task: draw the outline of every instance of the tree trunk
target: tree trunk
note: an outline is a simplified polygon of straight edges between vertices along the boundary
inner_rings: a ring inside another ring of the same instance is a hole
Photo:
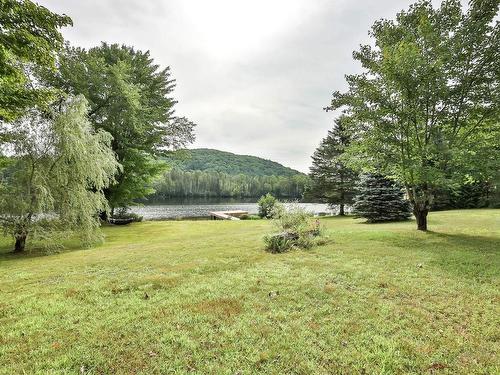
[[[337,215],[341,216],[345,216],[345,212],[344,205],[343,203],[339,205],[339,214]]]
[[[345,212],[344,208],[345,204],[344,205],[345,199],[345,192],[343,186],[343,175],[341,172],[341,185],[342,187],[340,193],[340,202],[341,202],[339,206],[339,216],[345,216]]]
[[[107,222],[108,222],[109,219],[108,214],[106,211],[101,211],[103,212],[100,212],[99,216],[102,221]]]
[[[427,231],[427,216],[429,212],[433,198],[433,196],[426,183],[422,186],[408,186],[406,187],[409,199],[412,204],[413,208],[413,213],[416,219],[417,223],[417,230]]]
[[[427,209],[418,209],[416,206],[413,210],[413,212],[417,222],[417,230],[426,231],[427,231],[427,217],[429,210]]]
[[[27,235],[26,234],[22,234],[20,235],[16,235],[15,239],[15,243],[14,252],[17,253],[23,252],[25,249],[26,239]]]

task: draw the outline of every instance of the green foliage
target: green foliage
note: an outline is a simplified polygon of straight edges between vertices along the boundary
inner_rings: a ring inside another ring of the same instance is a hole
[[[284,232],[285,233],[279,233],[269,234],[264,236],[264,241],[266,246],[266,250],[272,253],[283,253],[289,251],[293,247],[295,242],[297,238],[292,234]]]
[[[377,174],[366,174],[361,177],[358,187],[358,193],[354,198],[353,213],[360,217],[366,218],[370,222],[397,221],[408,220],[411,216],[411,208],[409,202],[404,198],[404,194],[400,186],[394,181]]]
[[[301,173],[297,171],[270,160],[263,159],[255,156],[243,155],[238,155],[228,152],[210,149],[193,149],[185,150],[179,157],[175,154],[168,158],[168,161],[179,169],[186,171],[193,171],[197,170],[209,172],[223,173],[230,175],[265,176],[286,176],[290,177]]]
[[[258,215],[244,215],[239,218],[242,220],[259,220],[262,218]]]
[[[499,1],[473,1],[464,14],[459,0],[443,1],[439,8],[433,8],[431,1],[421,0],[398,14],[395,20],[381,20],[375,23],[370,33],[374,43],[362,46],[353,56],[363,67],[363,73],[347,76],[348,89],[345,93],[335,92],[329,110],[342,108],[350,131],[355,137],[348,151],[351,166],[367,171],[380,171],[386,176],[394,177],[405,186],[416,216],[419,229],[427,230],[426,217],[433,200],[432,192],[435,187],[448,185],[450,179],[462,182],[466,174],[481,180],[487,180],[500,168],[498,154],[500,94],[498,58],[500,47],[500,25],[496,19]]]
[[[184,171],[174,168],[165,173],[162,177],[157,179],[153,185],[155,192],[149,198],[155,200],[164,200],[174,197],[236,197],[241,198],[246,197],[253,198],[269,193],[281,198],[298,199],[302,197],[302,194],[308,181],[308,177],[302,174],[290,176],[261,176],[239,175],[231,175],[223,173],[204,171]]]
[[[312,215],[303,208],[294,203],[283,204],[279,203],[274,206],[272,215],[274,228],[277,232],[264,236],[267,251],[279,253],[285,252],[295,247],[306,249],[313,247],[317,242],[317,237],[321,235],[321,230],[319,220],[315,219]]]
[[[272,194],[268,193],[265,195],[261,196],[257,203],[258,205],[258,213],[261,218],[271,218],[273,214],[276,204],[280,202],[272,195]]]
[[[94,131],[86,117],[88,107],[85,99],[80,96],[60,104],[60,111],[49,115],[33,110],[17,122],[10,133],[9,143],[3,146],[9,155],[9,166],[2,170],[0,186],[0,224],[6,232],[16,238],[16,251],[23,251],[27,236],[52,242],[59,241],[62,235],[67,234],[78,233],[82,242],[88,244],[99,238],[99,225],[98,212],[108,209],[103,191],[113,180],[113,176],[119,166],[110,147],[112,137],[104,131]]]
[[[473,181],[471,182],[459,185],[452,185],[437,189],[433,193],[434,199],[432,205],[433,210],[457,209],[464,208],[476,208],[495,207],[500,201],[495,195],[497,190],[497,186],[490,182]]]
[[[111,218],[113,219],[126,220],[132,220],[132,222],[139,222],[143,221],[143,216],[141,216],[135,213],[131,212],[129,208],[125,207],[119,207],[121,208],[114,210],[111,214]]]
[[[63,38],[59,29],[72,23],[70,18],[64,15],[58,15],[39,5],[29,0],[0,0],[0,121],[12,121],[21,116],[26,109],[39,105],[47,104],[52,95],[52,90],[44,88],[38,86],[33,78],[33,68],[42,66],[50,69],[54,68],[56,53],[62,46]]]
[[[176,102],[171,95],[176,84],[171,77],[169,68],[161,70],[153,61],[148,52],[142,52],[130,47],[103,43],[101,46],[89,49],[67,47],[61,55],[57,74],[46,73],[45,81],[67,92],[85,95],[90,104],[89,117],[94,127],[109,132],[113,137],[112,147],[123,167],[122,172],[117,176],[115,184],[106,190],[106,195],[111,207],[127,206],[151,193],[151,182],[162,169],[162,163],[155,160],[169,150],[184,147],[194,140],[193,129],[195,125],[186,119],[174,116],[174,106]]]
[[[116,176],[116,183],[109,188],[105,190],[106,197],[111,208],[126,208],[134,203],[139,199],[147,197],[155,192],[154,186],[162,172],[166,170],[167,166],[164,162],[153,157],[141,150],[133,148],[128,148],[121,152],[122,157],[124,158],[122,162],[127,169],[126,173],[121,173]]]
[[[311,179],[311,183],[305,194],[306,197],[315,198],[327,203],[340,206],[339,214],[344,216],[344,206],[351,203],[355,192],[356,183],[358,179],[358,174],[351,169],[347,167],[342,159],[343,154],[350,143],[350,136],[346,131],[343,122],[343,116],[335,121],[335,125],[333,129],[329,131],[327,137],[323,139],[320,145],[315,151],[312,157],[312,164],[309,175]]]

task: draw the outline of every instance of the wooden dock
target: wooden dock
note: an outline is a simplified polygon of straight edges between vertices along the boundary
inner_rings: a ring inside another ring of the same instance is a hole
[[[236,210],[232,211],[219,211],[209,212],[209,214],[212,220],[240,220],[240,217],[243,216],[248,215],[248,211]]]

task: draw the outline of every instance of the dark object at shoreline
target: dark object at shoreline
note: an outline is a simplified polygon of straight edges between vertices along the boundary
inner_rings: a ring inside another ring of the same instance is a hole
[[[115,225],[127,225],[137,220],[134,219],[136,218],[125,218],[123,219],[114,218],[110,219],[109,218],[109,223]]]

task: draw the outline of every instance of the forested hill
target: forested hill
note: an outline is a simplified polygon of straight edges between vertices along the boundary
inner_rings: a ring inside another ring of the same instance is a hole
[[[249,176],[291,176],[301,174],[300,172],[284,166],[276,162],[254,156],[244,155],[239,155],[228,152],[211,149],[200,148],[196,149],[187,150],[178,156],[168,158],[176,168],[186,171],[200,171],[224,173],[230,175],[237,175],[241,174]]]
[[[272,161],[253,156],[239,155],[228,152],[210,149],[194,149],[178,152],[166,160],[172,167],[167,171],[162,178],[156,181],[154,187],[155,193],[149,198],[163,200],[175,197],[223,197],[242,198],[259,197],[269,192],[279,198],[292,199],[300,199],[309,180],[307,175]]]

